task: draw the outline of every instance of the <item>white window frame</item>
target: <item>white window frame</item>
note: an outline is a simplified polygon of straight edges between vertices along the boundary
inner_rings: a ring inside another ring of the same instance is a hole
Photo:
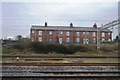
[[[49,42],[53,42],[53,38],[49,38]]]
[[[34,42],[34,38],[32,36],[31,41]]]
[[[80,32],[76,32],[76,36],[80,36]]]
[[[92,36],[95,37],[96,36],[96,32],[92,32]]]
[[[42,37],[38,37],[38,42],[42,42]]]
[[[70,42],[70,38],[68,36],[66,39],[67,44],[68,43]]]
[[[96,43],[96,38],[93,38],[93,43]]]
[[[63,33],[63,31],[60,31],[60,35],[64,34]]]
[[[35,32],[35,30],[32,30],[32,34],[36,33]]]
[[[89,44],[89,38],[86,38],[86,44]]]
[[[102,32],[102,37],[105,37],[105,32]]]
[[[83,38],[83,44],[86,44],[86,40],[87,39]]]
[[[70,32],[68,30],[66,33],[66,36],[70,36]]]
[[[51,31],[49,31],[49,35],[52,35],[54,33]]]
[[[62,44],[62,38],[59,38],[59,43]]]
[[[108,32],[108,36],[112,35],[110,34],[112,33]]]
[[[89,32],[85,33],[88,35],[89,35]]]
[[[76,42],[79,43],[80,42],[80,38],[76,38]]]
[[[38,31],[38,35],[42,35],[42,31]]]
[[[89,38],[83,38],[83,44],[89,44]]]
[[[111,38],[109,38],[108,41],[111,41]]]
[[[83,32],[83,35],[86,35],[86,32]]]
[[[105,41],[105,38],[102,38],[102,41]]]

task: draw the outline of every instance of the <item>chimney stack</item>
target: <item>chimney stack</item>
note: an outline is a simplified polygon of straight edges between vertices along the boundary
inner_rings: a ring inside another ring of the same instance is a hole
[[[47,27],[47,22],[45,22],[45,27]]]
[[[94,22],[93,28],[97,28],[96,22],[95,24]]]
[[[70,27],[73,27],[73,23],[70,23]]]

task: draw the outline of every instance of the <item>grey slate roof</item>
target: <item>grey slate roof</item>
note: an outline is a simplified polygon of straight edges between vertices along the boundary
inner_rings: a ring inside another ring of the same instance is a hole
[[[30,28],[33,29],[46,30],[69,30],[73,31],[71,30],[80,31],[97,31],[97,28],[89,27],[77,27],[63,26],[50,26],[44,27],[46,26],[40,26],[34,25]],[[104,31],[109,31],[109,29],[103,29],[105,30],[101,30]],[[99,28],[98,27],[98,29],[99,29]]]

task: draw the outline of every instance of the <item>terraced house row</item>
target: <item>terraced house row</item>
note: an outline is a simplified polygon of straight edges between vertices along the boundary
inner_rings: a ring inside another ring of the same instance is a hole
[[[63,44],[89,44],[91,43],[96,44],[97,42],[97,37],[98,39],[97,33],[98,35],[98,29],[99,29],[95,23],[92,27],[81,27],[73,26],[73,22],[72,24],[71,22],[69,26],[48,26],[46,21],[44,26],[34,25],[31,26],[30,33],[31,41],[34,42],[48,43]],[[100,32],[100,40],[103,42],[108,42],[112,40],[112,31],[108,30],[110,29],[105,29],[101,31]]]

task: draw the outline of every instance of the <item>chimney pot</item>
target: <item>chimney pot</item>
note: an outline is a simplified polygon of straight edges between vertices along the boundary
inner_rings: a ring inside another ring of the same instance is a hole
[[[70,27],[73,27],[73,23],[70,23]]]
[[[47,27],[47,22],[45,22],[45,27]]]

